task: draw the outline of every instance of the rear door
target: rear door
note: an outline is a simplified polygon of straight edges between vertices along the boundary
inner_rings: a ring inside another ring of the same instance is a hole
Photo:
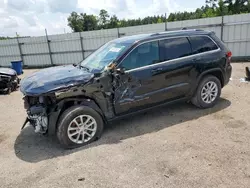
[[[196,72],[195,67],[195,62],[197,57],[192,55],[191,45],[187,37],[178,37],[176,38],[170,38],[159,41],[160,53],[160,61],[164,63],[162,63],[162,72],[159,74],[162,85],[165,88],[162,94],[165,101],[173,100],[183,98],[187,96],[191,90],[192,84],[192,75]]]

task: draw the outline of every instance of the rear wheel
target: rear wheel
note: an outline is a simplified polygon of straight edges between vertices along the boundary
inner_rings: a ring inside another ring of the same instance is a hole
[[[89,107],[85,106],[74,106],[65,111],[61,116],[58,123],[57,133],[57,137],[61,145],[65,148],[74,148],[86,145],[96,140],[101,136],[103,129],[103,121],[101,117],[96,111]]]
[[[221,83],[217,77],[210,75],[208,75],[202,79],[196,91],[195,95],[191,100],[194,105],[200,108],[209,108],[214,106],[217,102],[221,94]]]

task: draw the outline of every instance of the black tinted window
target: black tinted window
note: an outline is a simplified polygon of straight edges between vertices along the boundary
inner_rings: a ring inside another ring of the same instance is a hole
[[[143,44],[134,49],[123,61],[122,64],[123,67],[127,70],[133,69],[141,67],[148,65],[151,65],[157,62],[159,62],[159,50],[158,43],[156,40],[155,42],[151,42]]]
[[[181,38],[177,38],[162,40],[158,43],[160,43],[160,56],[161,61],[165,61],[174,59],[191,55],[191,47],[189,42],[187,38],[183,37]]]
[[[216,44],[209,38],[205,36],[194,36],[189,38],[190,40],[193,52],[193,54],[195,54],[209,51],[214,50],[218,48]]]

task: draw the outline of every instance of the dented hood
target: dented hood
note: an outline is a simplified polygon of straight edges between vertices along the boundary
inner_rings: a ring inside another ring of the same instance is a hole
[[[47,68],[40,71],[34,73],[29,76],[24,78],[21,82],[20,91],[25,95],[34,96],[43,94],[71,87],[77,85],[84,84],[91,80],[94,76],[94,74],[86,71],[86,70],[75,67],[72,65],[68,65],[66,66],[62,66]]]

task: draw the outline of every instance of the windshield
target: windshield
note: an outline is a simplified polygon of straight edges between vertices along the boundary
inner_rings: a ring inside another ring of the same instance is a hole
[[[132,44],[130,43],[122,43],[108,42],[90,55],[84,60],[81,62],[81,66],[86,68],[91,72],[96,73],[101,71],[104,70],[107,65],[114,60],[120,55],[126,51]]]

